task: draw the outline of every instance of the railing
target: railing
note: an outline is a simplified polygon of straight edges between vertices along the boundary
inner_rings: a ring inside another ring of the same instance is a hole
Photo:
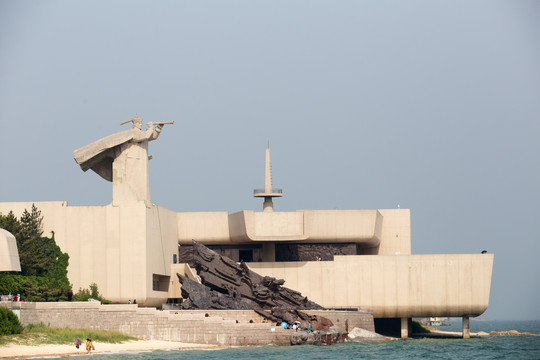
[[[256,189],[253,191],[254,195],[259,194],[263,194],[265,193],[265,189]],[[271,189],[271,193],[274,194],[282,194],[282,189]]]

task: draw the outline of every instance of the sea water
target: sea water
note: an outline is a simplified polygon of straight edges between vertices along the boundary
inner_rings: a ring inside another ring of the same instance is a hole
[[[465,339],[428,339],[394,340],[383,343],[343,343],[330,346],[271,346],[227,348],[211,350],[180,350],[107,354],[100,354],[96,353],[91,355],[92,360],[155,360],[194,359],[224,359],[233,360],[256,359],[262,360],[331,359],[347,360],[352,359],[489,359],[540,359],[540,336],[488,336],[488,337]],[[540,331],[540,321],[522,321],[518,322],[500,321],[475,321],[471,319],[471,332],[486,331],[497,331],[516,330],[522,332],[530,332],[536,334]],[[459,320],[448,326],[441,326],[440,330],[461,331],[461,321]]]

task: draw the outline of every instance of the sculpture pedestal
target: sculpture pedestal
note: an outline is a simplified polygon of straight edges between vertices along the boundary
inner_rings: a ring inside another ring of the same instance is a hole
[[[148,140],[136,143],[130,142],[120,146],[119,150],[119,154],[115,159],[112,166],[113,174],[113,199],[112,204],[115,206],[131,202],[144,201],[147,206],[151,206],[149,183],[148,156]]]

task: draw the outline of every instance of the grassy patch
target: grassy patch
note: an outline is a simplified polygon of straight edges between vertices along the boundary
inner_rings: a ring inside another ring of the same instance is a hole
[[[74,329],[49,327],[41,324],[30,325],[25,328],[22,334],[0,336],[0,345],[12,344],[29,345],[52,344],[74,344],[74,338],[79,338],[84,345],[86,338],[91,338],[94,342],[109,343],[121,343],[127,341],[140,339],[129,336],[119,332],[87,329]]]

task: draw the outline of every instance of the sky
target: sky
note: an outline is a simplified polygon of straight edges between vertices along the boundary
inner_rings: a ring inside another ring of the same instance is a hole
[[[305,0],[273,1],[30,1],[0,0],[0,202],[67,201],[69,205],[106,205],[112,201],[112,185],[91,171],[84,173],[73,160],[73,150],[130,127],[119,123],[138,114],[146,122],[175,120],[175,125],[166,125],[158,140],[149,143],[151,202],[178,212],[262,210],[262,200],[253,198],[253,189],[263,187],[265,150],[270,143],[274,187],[283,188],[284,198],[274,199],[274,210],[411,208],[412,251],[416,254],[478,253],[485,249],[495,255],[490,301],[484,319],[540,319],[540,187],[540,1],[327,1]]]

